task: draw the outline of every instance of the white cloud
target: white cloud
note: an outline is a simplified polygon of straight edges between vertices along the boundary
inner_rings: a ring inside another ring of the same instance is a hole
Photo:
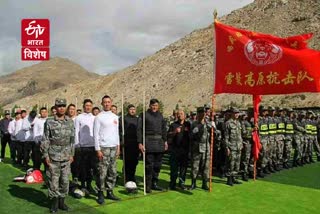
[[[252,0],[230,0],[226,1],[214,0],[141,0],[132,1],[128,0],[110,0],[106,1],[100,0],[54,0],[50,1],[32,0],[28,1],[8,0],[3,0],[0,9],[0,49],[0,75],[14,71],[19,68],[30,65],[30,62],[22,62],[20,54],[20,22],[22,18],[49,18],[51,25],[51,56],[67,57],[83,66],[88,70],[99,73],[109,73],[125,67],[134,63],[140,58],[147,56],[182,37],[195,29],[205,27],[212,22],[212,13],[215,7],[221,16],[233,10],[252,2]]]

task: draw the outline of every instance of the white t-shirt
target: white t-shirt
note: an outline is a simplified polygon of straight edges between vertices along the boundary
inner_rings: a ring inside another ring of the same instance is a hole
[[[93,131],[94,131],[94,135],[95,149],[96,151],[100,150],[100,147],[115,147],[119,145],[119,129],[118,125],[119,121],[119,117],[110,111],[102,111],[95,117]]]
[[[34,141],[37,143],[40,143],[42,140],[44,133],[44,125],[47,119],[48,118],[36,118],[34,122],[33,133],[34,137]]]
[[[93,147],[95,146],[93,134],[93,128],[95,117],[92,113],[82,113],[75,118],[75,142],[74,146],[77,147]]]

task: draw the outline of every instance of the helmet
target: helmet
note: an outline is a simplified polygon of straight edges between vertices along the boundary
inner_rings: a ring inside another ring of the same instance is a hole
[[[132,181],[128,181],[125,185],[125,187],[128,193],[136,193],[137,191],[137,187],[136,183]]]

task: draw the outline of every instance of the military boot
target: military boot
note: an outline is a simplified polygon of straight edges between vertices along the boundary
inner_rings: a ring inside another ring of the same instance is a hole
[[[235,179],[236,178],[232,176],[232,182],[235,184],[243,184],[241,182]]]
[[[304,160],[306,164],[310,164],[310,161],[308,156],[304,158]]]
[[[99,204],[104,204],[104,198],[103,191],[98,191],[98,195],[97,202]]]
[[[197,188],[196,183],[196,179],[192,179],[192,182],[190,190],[191,188],[192,190]]]
[[[258,172],[257,176],[261,178],[264,178],[265,176],[265,175],[262,169],[261,168]]]
[[[233,181],[231,176],[228,176],[227,179],[227,185],[232,186],[233,186]]]
[[[270,174],[270,170],[269,172],[268,167],[266,167],[263,169],[263,173],[266,174]]]
[[[270,164],[268,168],[270,173],[274,173],[275,172],[272,166]]]
[[[65,204],[65,198],[63,197],[64,198],[59,198],[59,209],[66,211],[69,211],[69,207]]]
[[[310,163],[315,163],[315,162],[312,157],[311,155],[309,158]]]
[[[287,163],[284,163],[283,166],[284,169],[289,169],[289,167]]]
[[[121,199],[119,198],[114,195],[112,190],[108,190],[107,193],[107,197],[106,198],[111,200],[118,201]]]
[[[317,159],[318,162],[320,162],[320,156],[318,156]]]
[[[202,189],[207,190],[208,192],[209,188],[207,184],[207,180],[205,179],[203,179],[202,184]]]
[[[153,182],[152,187],[153,190],[162,191],[163,191],[163,187],[162,189],[160,186],[158,186],[157,182]]]
[[[52,198],[51,203],[50,213],[54,213],[58,212],[58,207],[59,203],[58,198]]]
[[[246,173],[245,172],[242,176],[242,180],[244,181],[248,181],[248,177]]]

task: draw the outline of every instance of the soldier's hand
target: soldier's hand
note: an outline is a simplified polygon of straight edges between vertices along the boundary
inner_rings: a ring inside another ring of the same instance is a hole
[[[45,163],[48,165],[46,166],[50,166],[50,164],[51,162],[49,157],[48,156],[45,160]]]
[[[117,147],[116,158],[119,158],[120,154],[120,146]]]
[[[139,144],[139,149],[143,154],[145,151],[145,149],[143,145],[141,144]]]
[[[230,150],[231,149],[227,148],[227,156],[231,155],[230,154]]]
[[[165,142],[165,151],[169,150],[168,149],[168,144],[169,143]]]
[[[97,156],[100,161],[103,159],[103,154],[99,149],[97,152]]]
[[[72,155],[69,160],[71,164],[74,160],[73,156]]]
[[[179,128],[176,128],[176,133],[180,133],[181,131],[181,127],[177,127]]]

